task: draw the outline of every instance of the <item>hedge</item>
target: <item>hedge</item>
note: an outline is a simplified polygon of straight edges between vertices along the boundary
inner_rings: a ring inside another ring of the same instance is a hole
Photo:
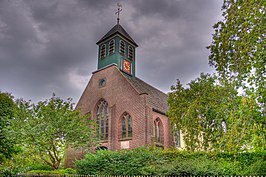
[[[140,175],[165,175],[169,176],[186,175],[212,176],[217,175],[266,175],[266,153],[264,152],[257,153],[253,152],[248,152],[235,154],[227,153],[201,152],[195,152],[181,151],[174,149],[163,150],[158,148],[145,148],[143,147],[132,150],[110,151],[103,150],[96,153],[90,153],[85,156],[85,158],[80,160],[75,163],[77,174],[98,175],[129,175],[133,176]]]

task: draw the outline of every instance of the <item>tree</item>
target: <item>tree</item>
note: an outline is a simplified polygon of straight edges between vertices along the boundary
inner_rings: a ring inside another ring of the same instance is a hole
[[[15,102],[14,104],[13,98],[10,94],[6,93],[1,93],[0,91],[0,166],[4,159],[6,159],[11,158],[13,154],[15,154],[18,150],[15,144],[15,141],[9,135],[9,130],[11,125],[11,121],[14,115],[14,114],[16,107]]]
[[[214,25],[215,32],[213,36],[212,44],[206,48],[210,49],[211,54],[209,58],[210,65],[215,67],[216,71],[225,79],[236,80],[240,86],[243,86],[243,89],[252,88],[256,94],[257,100],[260,104],[261,108],[265,111],[265,117],[266,115],[266,39],[266,0],[225,0],[222,7],[224,19]]]
[[[185,136],[186,148],[189,150],[211,150],[237,152],[237,151],[251,149],[265,149],[265,136],[261,132],[261,122],[263,121],[262,116],[255,98],[248,95],[240,95],[239,96],[234,84],[223,81],[219,81],[216,76],[212,76],[208,74],[201,74],[201,76],[188,84],[190,88],[184,88],[178,80],[176,86],[172,86],[172,91],[169,95],[168,101],[169,107],[168,113],[172,126],[177,128],[183,132]]]
[[[31,148],[38,157],[47,164],[55,169],[58,169],[63,158],[64,152],[67,147],[86,148],[84,147],[92,146],[95,141],[94,136],[95,135],[93,125],[91,121],[88,117],[90,115],[81,116],[78,110],[73,110],[73,103],[71,103],[71,98],[65,101],[54,96],[46,101],[41,101],[36,104],[32,104],[28,102],[21,100],[18,101],[19,110],[17,113],[16,119],[14,121],[15,126],[18,131],[17,136],[19,136],[23,143],[27,148]]]
[[[185,133],[185,140],[189,149],[193,150],[198,149],[211,149],[227,151],[254,150],[266,150],[266,63],[265,49],[266,45],[266,14],[265,10],[266,4],[266,0],[224,0],[222,9],[224,19],[214,25],[215,32],[213,36],[213,40],[211,45],[207,47],[211,53],[209,57],[209,64],[215,67],[219,77],[212,77],[209,75],[202,75],[198,78],[189,84],[189,88],[185,89],[179,81],[172,88],[168,101],[170,107],[168,112],[171,122]],[[237,91],[240,87],[243,91],[242,95]]]

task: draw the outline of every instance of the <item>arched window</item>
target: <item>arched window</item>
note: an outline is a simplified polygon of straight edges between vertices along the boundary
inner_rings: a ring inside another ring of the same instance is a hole
[[[105,150],[107,150],[109,149],[105,146],[100,146],[95,149],[97,151]]]
[[[123,55],[125,55],[125,42],[121,40],[120,41],[119,52]]]
[[[175,134],[175,143],[176,147],[181,147],[181,142],[180,138],[181,140],[180,135],[180,130],[178,129],[176,129],[174,136]]]
[[[122,116],[121,122],[122,128],[121,126],[122,132],[122,139],[125,139],[132,138],[132,120],[131,116],[127,113],[124,113]]]
[[[108,104],[105,100],[101,100],[98,104],[97,106],[96,119],[96,124],[98,125],[98,129],[97,132],[100,140],[108,140],[108,130],[109,125],[108,123],[109,117],[108,108]]]
[[[159,118],[157,118],[154,122],[153,132],[154,138],[154,142],[157,143],[158,143],[162,144],[163,142],[163,133],[162,124]]]
[[[107,45],[103,44],[100,49],[100,58],[104,58],[106,55],[106,46]]]
[[[153,139],[154,137],[153,141],[156,142],[156,130],[157,132],[156,127],[156,122],[154,120],[153,129]]]
[[[128,58],[133,59],[134,59],[134,50],[132,46],[129,46],[128,49]]]
[[[109,55],[114,53],[115,49],[115,45],[114,40],[111,40],[109,43],[109,50],[108,51]]]
[[[181,134],[179,129],[178,129],[176,124],[175,123],[173,127],[173,131],[175,146],[177,147],[181,147]]]

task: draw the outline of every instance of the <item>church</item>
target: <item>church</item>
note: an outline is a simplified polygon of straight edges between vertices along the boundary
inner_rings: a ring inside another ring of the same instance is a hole
[[[89,114],[97,125],[97,135],[99,139],[100,149],[116,150],[125,149],[131,149],[143,146],[155,145],[162,148],[175,147],[182,148],[184,143],[180,136],[180,132],[173,132],[170,125],[170,119],[165,115],[168,108],[167,101],[168,95],[150,85],[137,77],[135,72],[136,68],[136,55],[137,44],[120,24],[117,18],[117,24],[96,43],[99,46],[98,51],[98,66],[97,70],[93,72],[91,77],[77,105],[76,109],[80,110],[82,115]]]

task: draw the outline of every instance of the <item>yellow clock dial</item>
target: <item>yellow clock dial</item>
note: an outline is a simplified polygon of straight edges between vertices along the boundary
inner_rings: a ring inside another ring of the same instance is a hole
[[[123,60],[123,70],[128,73],[131,74],[131,63],[129,61],[125,60]]]

